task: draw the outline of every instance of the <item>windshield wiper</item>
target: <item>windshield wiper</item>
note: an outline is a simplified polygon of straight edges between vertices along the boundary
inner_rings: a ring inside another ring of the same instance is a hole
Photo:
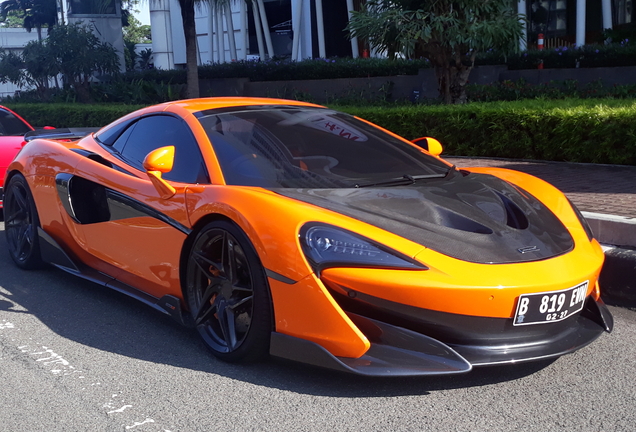
[[[426,179],[439,178],[445,178],[449,172],[441,174],[432,174],[412,176],[407,174],[400,177],[387,180],[367,183],[359,184],[354,185],[355,188],[360,188],[378,186],[390,186],[409,185],[414,183],[418,180]]]

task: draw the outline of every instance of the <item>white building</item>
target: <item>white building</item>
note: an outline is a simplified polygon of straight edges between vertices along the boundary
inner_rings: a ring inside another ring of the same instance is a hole
[[[215,0],[203,3],[196,12],[196,28],[198,39],[198,60],[200,65],[212,62],[225,62],[250,58],[262,58],[290,56],[294,59],[359,56],[364,47],[356,41],[349,41],[344,31],[351,10],[358,10],[362,0],[238,0],[221,10],[215,10]],[[632,22],[634,0],[511,0],[520,14],[525,15],[529,22],[525,37],[519,44],[523,47],[536,45],[538,34],[543,34],[546,41],[578,46],[597,41],[603,30]],[[185,44],[179,4],[177,0],[149,0],[155,66],[162,69],[178,68],[185,66]]]
[[[350,41],[343,30],[348,22],[348,10],[354,10],[354,0],[261,0],[237,1],[219,10],[213,1],[205,3],[196,9],[196,24],[199,64],[214,62],[227,62],[252,58],[291,57],[298,60],[309,58],[323,58],[333,56],[358,56],[359,48],[356,40]],[[154,59],[156,68],[171,69],[185,64],[185,43],[180,8],[177,0],[149,0]]]

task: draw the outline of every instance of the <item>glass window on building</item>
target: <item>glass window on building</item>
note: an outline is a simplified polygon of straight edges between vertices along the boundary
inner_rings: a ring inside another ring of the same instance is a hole
[[[107,15],[116,14],[116,0],[70,0],[70,6],[69,13],[74,14],[92,14]]]
[[[614,24],[617,25],[632,23],[633,21],[633,0],[613,0],[614,12]]]
[[[533,0],[527,2],[527,11],[529,40],[536,42],[538,34],[543,34],[545,39],[561,38],[573,32],[573,29],[569,29],[568,20],[571,20],[569,13],[573,12],[573,7],[568,7],[570,2],[566,0]]]

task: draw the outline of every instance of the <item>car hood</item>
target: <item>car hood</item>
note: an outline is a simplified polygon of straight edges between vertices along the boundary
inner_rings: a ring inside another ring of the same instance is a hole
[[[495,176],[484,174],[453,172],[446,178],[420,181],[408,186],[332,189],[272,189],[278,194],[315,205],[365,222],[415,242],[443,254],[468,262],[496,264],[537,261],[560,255],[573,249],[574,243],[567,229],[551,211],[531,194]]]

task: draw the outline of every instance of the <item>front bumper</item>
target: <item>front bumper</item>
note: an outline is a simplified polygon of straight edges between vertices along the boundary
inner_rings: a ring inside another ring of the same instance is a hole
[[[558,357],[575,351],[591,343],[604,332],[611,332],[614,319],[602,300],[595,301],[590,295],[586,301],[584,309],[578,314],[558,323],[513,328],[511,319],[472,317],[455,315],[457,328],[449,328],[443,323],[428,327],[439,337],[435,338],[421,332],[369,317],[369,308],[364,315],[348,312],[349,317],[371,342],[371,348],[360,358],[336,357],[314,342],[274,332],[271,339],[270,353],[275,356],[356,374],[370,376],[406,376],[450,374],[467,372],[476,366],[523,362]],[[423,325],[402,317],[404,325],[415,327]],[[475,323],[474,318],[481,322],[481,328],[468,331]],[[391,321],[395,321],[395,316],[384,315]],[[462,327],[467,332],[461,335]]]

